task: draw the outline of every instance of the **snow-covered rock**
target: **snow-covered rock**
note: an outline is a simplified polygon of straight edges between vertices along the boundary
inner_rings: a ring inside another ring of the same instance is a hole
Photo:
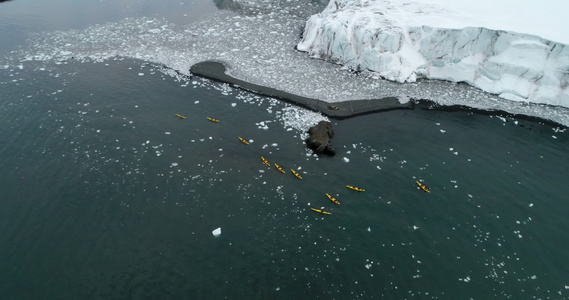
[[[297,48],[302,51],[309,52],[311,56],[347,65],[356,70],[367,70],[375,72],[387,79],[400,82],[414,82],[418,77],[468,83],[490,93],[497,94],[506,99],[550,104],[569,107],[569,46],[569,35],[565,29],[569,18],[559,18],[561,11],[569,11],[569,2],[557,2],[553,0],[529,0],[522,3],[511,0],[492,1],[488,0],[473,1],[467,0],[332,0],[324,11],[313,16],[307,21],[303,37]]]

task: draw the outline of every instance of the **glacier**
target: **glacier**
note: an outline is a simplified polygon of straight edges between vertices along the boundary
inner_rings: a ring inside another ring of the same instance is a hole
[[[421,78],[433,79],[467,83],[484,91],[509,100],[569,107],[569,53],[567,28],[567,18],[559,18],[559,11],[569,11],[569,4],[550,1],[525,0],[522,5],[510,0],[505,0],[498,3],[486,0],[473,2],[440,0],[383,0],[379,1],[359,0],[332,0],[323,11],[310,17],[306,24],[302,39],[297,46],[298,50],[308,52],[310,56],[345,65],[356,71],[371,71],[386,79],[398,82],[414,82]]]

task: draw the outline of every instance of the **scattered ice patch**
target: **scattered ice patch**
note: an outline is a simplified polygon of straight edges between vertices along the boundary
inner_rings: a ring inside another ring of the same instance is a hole
[[[398,100],[401,104],[405,104],[409,102],[410,100],[410,98],[406,96],[400,96],[399,95]]]
[[[347,163],[350,161],[349,158],[345,157],[343,157],[343,161]]]

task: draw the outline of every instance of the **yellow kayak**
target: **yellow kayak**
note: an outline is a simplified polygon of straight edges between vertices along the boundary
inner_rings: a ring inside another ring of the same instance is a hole
[[[186,119],[186,117],[179,114],[175,114],[176,116],[182,119]]]
[[[430,193],[430,190],[424,185],[418,181],[415,182],[420,186],[418,187],[420,187],[426,192]]]
[[[337,199],[330,195],[331,194],[326,193],[326,196],[333,202],[339,205],[340,205],[340,203]]]
[[[245,144],[247,145],[250,143],[248,141],[240,137],[239,136],[239,140]]]
[[[271,166],[269,162],[263,157],[261,156],[262,161],[268,166]]]
[[[366,190],[365,189],[353,186],[347,185],[346,187],[353,190],[362,192]]]
[[[319,209],[312,208],[310,209],[314,211],[322,214],[331,215],[331,213],[320,209]]]
[[[282,167],[275,163],[274,166],[275,164],[275,166],[280,172],[285,173],[285,171]]]
[[[299,179],[302,179],[302,177],[299,173],[292,169],[291,168],[292,173]]]
[[[207,121],[208,120],[212,122],[216,122],[217,123],[221,121],[218,120],[213,118],[207,117]]]

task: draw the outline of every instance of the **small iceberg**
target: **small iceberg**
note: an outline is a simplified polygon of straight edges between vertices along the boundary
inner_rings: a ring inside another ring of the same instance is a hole
[[[212,233],[213,235],[217,237],[218,236],[221,234],[221,228],[218,228],[212,231]]]

